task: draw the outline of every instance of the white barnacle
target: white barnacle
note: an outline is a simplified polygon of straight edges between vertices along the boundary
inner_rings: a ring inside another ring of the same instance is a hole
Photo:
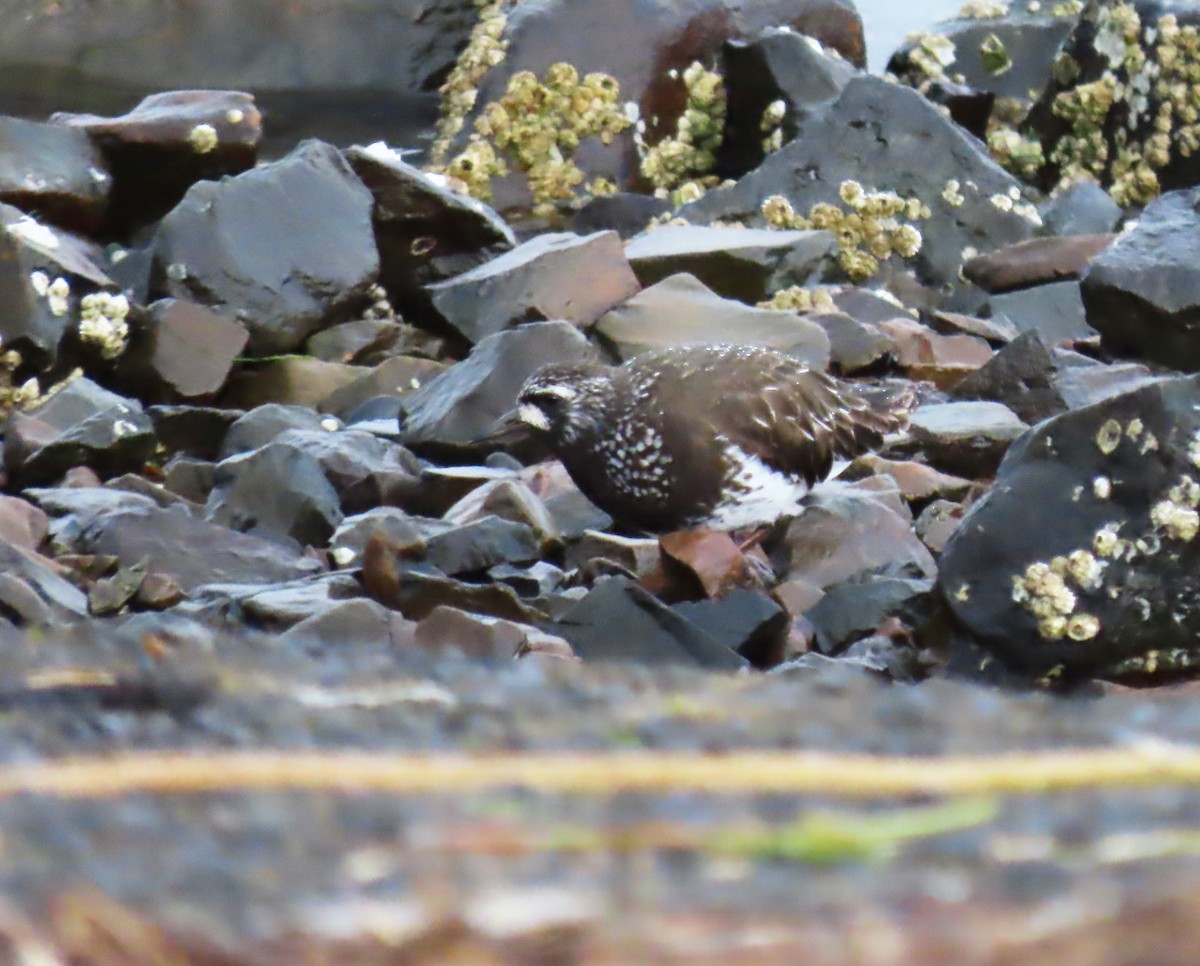
[[[1102,454],[1109,455],[1117,449],[1122,437],[1122,426],[1116,419],[1108,419],[1100,428],[1095,438],[1096,446]]]
[[[30,286],[38,297],[46,297],[49,289],[50,280],[46,273],[36,270],[30,273],[29,278]]]
[[[1108,524],[1096,531],[1093,537],[1093,549],[1096,554],[1102,557],[1114,557],[1118,554],[1121,543],[1117,530],[1118,524]]]
[[[1081,642],[1096,637],[1100,629],[1100,621],[1095,615],[1081,613],[1072,616],[1067,622],[1065,630],[1066,636],[1073,641]]]
[[[356,559],[357,555],[355,551],[349,547],[342,546],[332,548],[330,552],[330,557],[337,566],[342,567],[347,567]]]
[[[1186,542],[1191,541],[1200,529],[1200,513],[1190,507],[1183,506],[1169,499],[1157,502],[1152,508],[1150,515],[1152,523],[1166,534],[1169,538]]]
[[[187,141],[194,151],[199,154],[207,154],[216,148],[219,142],[217,131],[212,125],[205,123],[194,125],[187,135]]]
[[[1106,476],[1098,476],[1093,481],[1093,492],[1096,498],[1101,499],[1107,499],[1111,496],[1112,490],[1112,480]]]

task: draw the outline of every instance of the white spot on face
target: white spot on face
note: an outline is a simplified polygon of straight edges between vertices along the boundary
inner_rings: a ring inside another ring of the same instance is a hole
[[[528,403],[524,403],[519,406],[517,412],[518,418],[523,422],[537,429],[544,431],[550,431],[550,423],[548,418],[544,412],[538,406]]]

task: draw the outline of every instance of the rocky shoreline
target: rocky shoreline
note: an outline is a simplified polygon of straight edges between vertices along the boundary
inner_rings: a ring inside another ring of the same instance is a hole
[[[545,688],[552,731],[573,736],[571,694],[594,688],[615,722],[645,694],[700,707],[732,687],[740,726],[708,733],[689,712],[637,748],[758,748],[755,702],[799,708],[765,744],[942,755],[948,746],[905,732],[880,748],[819,696],[830,687],[873,721],[889,703],[901,720],[932,700],[937,727],[956,728],[954,702],[1002,707],[1051,744],[1057,706],[1082,720],[1081,744],[1119,742],[1096,708],[1157,708],[1124,690],[1195,677],[1198,611],[1192,582],[1200,530],[1199,274],[1200,12],[1172,1],[970,4],[942,32],[913,35],[882,77],[865,73],[862,25],[849,0],[592,4],[446,3],[436,48],[414,35],[396,58],[442,106],[405,144],[336,144],[341,130],[267,151],[273,109],[247,90],[179,90],[151,95],[123,115],[0,116],[0,404],[4,409],[0,613],[11,742],[0,761],[149,748],[538,749],[530,696]],[[769,346],[851,381],[866,394],[913,386],[920,400],[907,430],[812,493],[806,511],[746,551],[727,533],[623,534],[577,490],[559,463],[528,446],[497,452],[479,440],[541,364],[595,358],[622,361],[652,347],[727,342]],[[242,727],[232,695],[359,693],[335,736],[317,718]],[[614,750],[612,733],[564,739],[556,748]],[[426,697],[361,697],[373,677]],[[53,30],[24,20],[30,51],[51,50]],[[445,711],[494,680],[496,703]],[[426,732],[406,719],[414,705],[441,708]],[[619,50],[577,42],[587,35],[629,37]],[[992,694],[993,685],[1055,694],[1034,699]],[[196,38],[225,37],[218,9]],[[1088,840],[1130,827],[1123,814]],[[140,905],[120,883],[102,887]]]

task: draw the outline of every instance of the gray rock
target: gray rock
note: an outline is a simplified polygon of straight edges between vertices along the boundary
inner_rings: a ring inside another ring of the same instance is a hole
[[[1182,371],[1200,368],[1200,213],[1200,189],[1170,192],[1148,205],[1133,228],[1092,261],[1083,279],[1082,292],[1088,322],[1103,335],[1104,342],[1116,352],[1134,354]]]
[[[609,231],[581,237],[570,233],[549,233],[536,236],[511,251],[451,279],[429,286],[428,292],[438,318],[472,344],[525,321],[564,320],[582,328],[593,324],[601,315],[639,290],[637,279],[627,261],[618,235]]]
[[[1080,282],[1068,280],[992,296],[988,301],[987,308],[994,322],[1011,326],[1019,332],[1036,331],[1048,345],[1054,346],[1096,339],[1097,331],[1090,325],[1081,296]]]
[[[307,407],[276,404],[267,404],[255,408],[236,419],[229,427],[219,451],[221,457],[225,458],[254,450],[270,442],[286,431],[295,429],[306,430],[325,430],[324,421],[331,417],[324,417]]]
[[[843,582],[827,588],[821,600],[803,615],[814,627],[819,651],[828,654],[837,654],[858,640],[869,635],[889,618],[899,618],[910,624],[928,602],[934,583],[932,579],[870,576]]]
[[[334,431],[295,429],[281,433],[274,442],[304,451],[315,458],[323,474],[337,494],[343,513],[352,514],[385,504],[403,506],[411,502],[419,486],[421,467],[416,457],[402,446],[369,433],[348,429]]]
[[[482,572],[500,563],[524,563],[539,559],[541,552],[540,541],[530,526],[494,516],[487,516],[472,522],[460,525],[443,524],[444,529],[428,536],[426,543],[426,560],[449,576]]]
[[[525,325],[487,337],[476,346],[467,358],[434,377],[404,400],[402,432],[404,444],[418,450],[445,452],[468,449],[492,423],[515,405],[516,394],[527,377],[544,364],[581,360],[593,354],[583,335],[569,323],[556,321]]]
[[[154,259],[157,294],[191,300],[232,316],[250,332],[249,352],[264,355],[287,353],[300,347],[311,333],[345,320],[364,303],[378,273],[379,264],[371,223],[372,197],[334,147],[318,141],[305,141],[286,157],[219,182],[198,182],[162,221],[155,243]]]
[[[674,604],[672,609],[699,627],[722,644],[746,658],[756,667],[763,668],[779,663],[783,643],[790,621],[788,613],[765,593],[747,588],[735,588],[720,598]]]
[[[820,231],[785,231],[688,225],[667,225],[642,234],[627,243],[625,253],[641,285],[651,286],[673,275],[688,273],[718,295],[752,305],[768,298],[774,291],[794,285],[812,285],[835,267],[836,241],[831,233]]]
[[[997,402],[950,402],[922,406],[912,413],[909,424],[913,444],[922,449],[929,464],[942,471],[969,477],[987,476],[994,472],[1006,450],[1028,427],[1009,407]]]
[[[1043,206],[1041,210],[1044,229],[1048,234],[1061,236],[1106,233],[1115,231],[1122,217],[1122,210],[1107,192],[1092,180],[1081,178],[1049,199]]]
[[[636,295],[602,317],[596,325],[596,333],[624,360],[653,348],[694,344],[732,343],[763,346],[784,350],[814,368],[826,369],[829,358],[829,338],[821,327],[791,311],[756,308],[717,295],[690,274],[679,274],[667,278]]]
[[[231,426],[245,414],[240,411],[193,405],[157,405],[148,407],[146,411],[153,421],[156,436],[168,452],[181,453],[206,461],[214,461],[220,457],[222,445]]]
[[[1068,407],[1057,384],[1058,363],[1036,330],[1030,330],[1013,341],[979,369],[967,375],[950,393],[954,398],[966,400],[988,400],[1005,404],[1025,423],[1032,424],[1063,411]]]
[[[40,219],[71,231],[88,233],[97,230],[112,188],[112,179],[99,152],[84,133],[55,125],[0,116],[0,200],[35,215]]]

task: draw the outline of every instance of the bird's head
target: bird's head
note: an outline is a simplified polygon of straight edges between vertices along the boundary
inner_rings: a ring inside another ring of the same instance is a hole
[[[610,367],[592,363],[567,364],[551,364],[540,369],[527,380],[520,390],[514,415],[527,428],[547,438],[553,444],[570,441],[593,425],[600,413],[604,398],[611,386]]]

